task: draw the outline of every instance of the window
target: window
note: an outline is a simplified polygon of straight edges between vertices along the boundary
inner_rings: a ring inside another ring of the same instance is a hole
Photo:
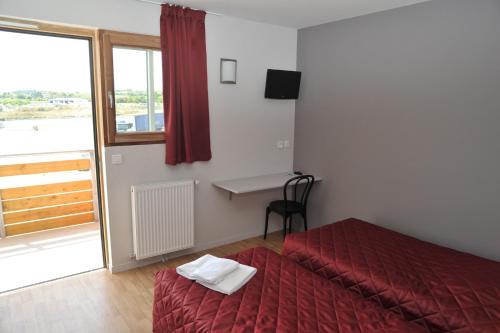
[[[105,134],[105,145],[163,142],[164,138],[164,124],[162,86],[162,76],[160,42],[159,37],[109,31],[102,31],[100,37],[102,50],[103,70],[102,74],[103,94],[103,108],[105,116],[104,130]]]

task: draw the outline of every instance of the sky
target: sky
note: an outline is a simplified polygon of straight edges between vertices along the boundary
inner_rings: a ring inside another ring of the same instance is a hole
[[[116,90],[126,90],[124,89],[140,90],[147,91],[147,59],[146,50],[141,50],[129,48],[115,47],[113,51],[114,86]],[[155,91],[161,91],[161,53],[158,51],[154,51],[153,54],[154,86]]]
[[[91,85],[89,50],[89,44],[87,40],[2,31],[0,31],[0,92],[6,92],[20,90],[31,90],[73,92],[85,92],[90,93]],[[147,84],[146,69],[146,56],[144,51],[125,49],[115,50],[115,89],[119,90],[123,89],[144,90]],[[154,56],[155,90],[161,90],[161,54],[156,51]]]
[[[0,92],[23,90],[48,90],[70,92],[90,92],[89,42],[86,40],[19,33],[0,31],[0,43],[2,51],[0,53]]]

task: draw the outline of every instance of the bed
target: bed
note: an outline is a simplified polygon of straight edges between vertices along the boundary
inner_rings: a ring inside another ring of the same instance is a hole
[[[426,332],[417,325],[402,320],[400,316],[377,305],[300,266],[296,263],[270,250],[261,247],[238,253],[230,258],[258,269],[256,275],[240,290],[229,296],[218,293],[180,276],[172,268],[158,272],[155,277],[153,316],[153,331],[157,333],[164,332],[292,332],[307,333],[323,332],[352,333],[403,333],[419,333]]]
[[[381,305],[402,315],[406,320],[416,322],[431,332],[475,333],[500,333],[500,263],[432,244],[356,219],[349,219],[301,233],[291,234],[286,238],[282,254],[314,272]]]

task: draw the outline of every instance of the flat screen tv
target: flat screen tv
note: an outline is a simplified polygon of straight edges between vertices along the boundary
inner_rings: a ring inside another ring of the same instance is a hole
[[[299,91],[301,78],[301,72],[270,69],[268,69],[267,74],[265,94],[265,98],[274,99],[297,99],[299,95]]]

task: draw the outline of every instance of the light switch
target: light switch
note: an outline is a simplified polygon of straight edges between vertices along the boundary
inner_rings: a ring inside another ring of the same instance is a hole
[[[284,143],[284,148],[289,148],[290,146],[290,141],[289,140],[285,140]]]
[[[114,154],[112,155],[111,156],[111,163],[114,164],[122,164],[123,162],[122,154]]]
[[[284,147],[284,142],[281,140],[277,142],[277,148],[279,149],[283,149]]]

